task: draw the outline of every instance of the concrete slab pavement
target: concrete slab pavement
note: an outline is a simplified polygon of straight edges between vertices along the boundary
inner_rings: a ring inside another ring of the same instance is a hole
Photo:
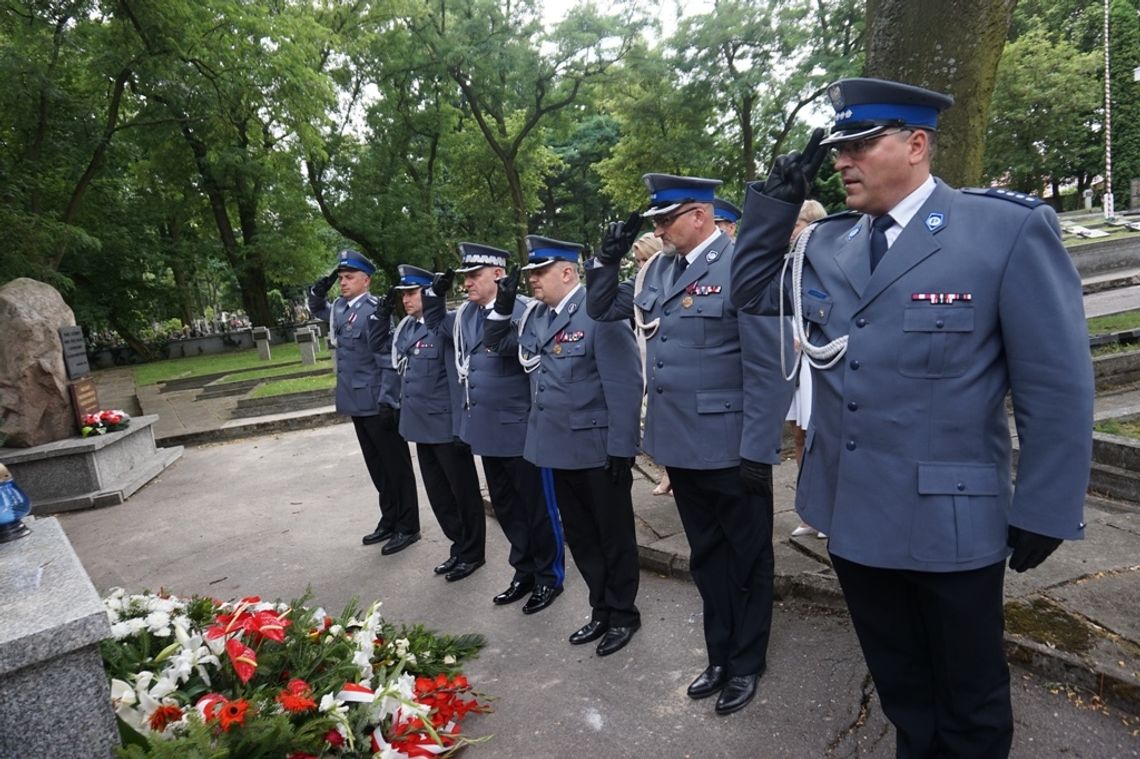
[[[488,743],[467,749],[471,757],[712,757],[859,757],[885,759],[894,755],[894,735],[882,713],[845,614],[835,607],[784,601],[777,603],[767,670],[755,702],[736,716],[717,718],[711,701],[690,701],[684,687],[705,664],[699,596],[692,584],[648,570],[642,573],[638,600],[644,626],[626,650],[601,660],[587,647],[570,646],[565,637],[587,619],[586,590],[572,563],[567,569],[566,591],[549,609],[530,617],[521,614],[518,606],[494,607],[489,599],[509,581],[506,541],[494,523],[488,525],[487,565],[462,582],[449,583],[430,573],[447,546],[419,488],[423,541],[390,558],[359,542],[376,518],[376,500],[350,426],[337,425],[189,448],[179,462],[127,502],[113,508],[66,514],[59,519],[99,592],[114,586],[234,598],[253,593],[289,599],[310,587],[317,603],[337,613],[351,597],[384,601],[383,612],[392,622],[421,622],[444,633],[484,633],[488,645],[466,669],[478,689],[494,699],[495,713],[473,717],[466,725],[471,735],[492,735]],[[1096,758],[1140,756],[1136,717],[1021,669],[1014,669],[1015,759],[1061,756]],[[637,487],[657,505],[669,499],[647,495],[652,484],[640,479]],[[778,518],[789,529],[795,518],[783,507]]]

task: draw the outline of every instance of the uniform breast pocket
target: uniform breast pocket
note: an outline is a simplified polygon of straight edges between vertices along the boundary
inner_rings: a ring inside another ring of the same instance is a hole
[[[682,345],[699,348],[719,346],[730,338],[737,328],[734,320],[728,323],[723,319],[725,308],[724,299],[719,297],[713,298],[705,296],[683,296],[680,310],[680,332],[678,339]],[[686,308],[683,304],[691,297],[691,305]]]
[[[440,354],[440,348],[435,345],[429,346],[413,346],[410,351],[411,355],[417,358],[425,360],[434,360],[439,358]]]
[[[898,353],[899,372],[904,376],[922,378],[956,377],[964,373],[969,363],[974,329],[974,307],[962,305],[945,307],[927,306],[909,307],[905,309],[903,317],[903,334]]]
[[[917,472],[919,503],[913,514],[910,544],[912,556],[918,560],[943,563],[967,561],[996,554],[1004,549],[1007,536],[1007,516],[995,465],[990,464],[946,462],[919,462]]]
[[[817,324],[824,325],[828,323],[829,318],[833,303],[824,297],[813,295],[813,291],[809,290],[802,295],[801,301],[803,318],[808,321]]]
[[[576,382],[588,379],[592,362],[587,360],[586,347],[584,342],[572,342],[568,343],[556,343],[550,349],[550,354],[555,360],[556,373],[563,381]]]
[[[656,290],[646,288],[639,293],[635,299],[635,305],[644,312],[652,311],[658,299],[658,294]]]

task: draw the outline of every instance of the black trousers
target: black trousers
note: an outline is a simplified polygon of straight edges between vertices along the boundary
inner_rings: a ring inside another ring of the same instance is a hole
[[[710,665],[725,666],[730,676],[758,674],[764,672],[772,618],[774,562],[772,543],[773,507],[770,472],[767,486],[748,491],[736,467],[713,470],[701,470],[667,467],[680,516],[691,548],[690,572],[703,601],[704,632]]]
[[[587,585],[593,620],[613,626],[630,626],[640,622],[640,615],[635,603],[639,582],[639,564],[631,495],[632,475],[626,470],[616,483],[610,472],[602,467],[582,470],[553,470],[557,506],[562,519],[566,540],[575,562]]]
[[[417,492],[408,444],[398,433],[399,411],[382,405],[379,415],[352,417],[357,438],[373,483],[379,493],[380,527],[406,533],[414,533],[420,530]]]
[[[919,759],[939,757],[1003,758],[1009,755],[1013,731],[1008,667],[1003,646],[1003,603],[1004,561],[972,571],[939,573],[869,567],[831,555],[867,663],[885,713],[897,729],[896,754],[899,759]]]
[[[485,521],[481,494],[473,457],[469,448],[450,442],[438,444],[417,443],[417,455],[421,474],[431,507],[444,534],[451,542],[450,555],[464,562],[484,561]]]
[[[510,545],[508,561],[514,569],[513,581],[559,587],[563,584],[564,570],[559,561],[554,532],[548,512],[539,469],[521,457],[501,457],[481,456],[493,512]]]

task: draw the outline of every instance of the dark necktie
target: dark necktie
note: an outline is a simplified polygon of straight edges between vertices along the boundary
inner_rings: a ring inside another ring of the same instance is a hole
[[[673,280],[674,284],[681,278],[688,265],[687,257],[678,254],[674,263],[674,269]]]
[[[870,267],[873,272],[888,249],[888,245],[885,232],[895,224],[893,219],[889,214],[884,214],[873,221],[871,226],[870,245],[871,252],[870,257]]]

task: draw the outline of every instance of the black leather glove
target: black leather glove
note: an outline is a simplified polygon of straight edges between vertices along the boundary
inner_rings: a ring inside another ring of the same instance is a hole
[[[1013,550],[1009,563],[1009,568],[1019,573],[1037,567],[1061,545],[1064,540],[1032,532],[1010,525],[1008,529],[1007,543]]]
[[[380,405],[378,416],[381,429],[389,432],[398,431],[399,425],[399,410],[387,405]]]
[[[391,286],[384,296],[379,300],[376,312],[377,319],[387,323],[391,317],[394,311],[399,292],[395,286]]]
[[[756,494],[772,494],[772,470],[771,465],[742,458],[739,468],[740,475],[747,491]]]
[[[502,315],[511,316],[513,312],[518,290],[521,274],[521,270],[519,264],[512,264],[507,274],[496,281],[498,291],[493,308],[495,312]]]
[[[824,134],[823,128],[815,128],[802,152],[796,151],[777,157],[773,163],[768,176],[760,189],[761,194],[798,206],[804,201],[827,152],[826,148],[819,146]]]
[[[613,222],[608,225],[603,236],[601,248],[595,255],[596,260],[605,265],[617,265],[627,254],[636,240],[642,225],[642,218],[639,212],[634,211],[630,214],[625,222]]]
[[[435,274],[431,286],[432,292],[437,296],[446,298],[451,289],[455,275],[454,269],[448,267],[444,272]]]
[[[311,289],[312,294],[323,298],[331,287],[338,279],[338,272],[335,268],[327,274],[316,281]]]
[[[614,484],[619,484],[631,480],[634,458],[613,456],[607,456],[607,461],[604,468],[610,472],[611,479]]]

